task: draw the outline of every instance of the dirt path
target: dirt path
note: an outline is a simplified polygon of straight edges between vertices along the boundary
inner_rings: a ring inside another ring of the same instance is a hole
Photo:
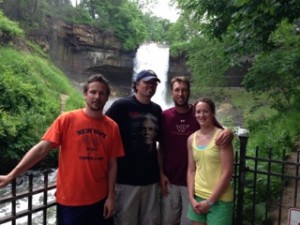
[[[61,102],[61,112],[63,112],[65,107],[65,104],[68,97],[68,95],[60,94]]]

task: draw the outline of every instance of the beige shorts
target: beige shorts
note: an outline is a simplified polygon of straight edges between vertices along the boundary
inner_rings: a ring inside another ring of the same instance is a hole
[[[115,223],[117,225],[159,225],[159,187],[158,183],[144,186],[134,186],[130,185],[116,184],[116,200]]]
[[[188,191],[186,186],[170,185],[168,186],[169,194],[166,196],[162,196],[161,201],[161,225],[172,225],[176,224],[187,225],[192,225],[191,221],[187,218],[187,213],[189,202],[188,195]]]

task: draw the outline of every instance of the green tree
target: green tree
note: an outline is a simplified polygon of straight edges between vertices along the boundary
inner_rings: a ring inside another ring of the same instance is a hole
[[[0,43],[4,44],[10,41],[15,37],[17,36],[21,36],[25,33],[24,32],[19,26],[18,23],[10,20],[6,17],[4,15],[2,11],[0,9]]]
[[[142,12],[138,9],[136,4],[126,1],[120,6],[118,13],[114,14],[110,21],[116,35],[122,42],[125,49],[128,50],[134,49],[147,38],[147,31],[145,25],[142,20],[142,16],[143,16]]]
[[[182,56],[187,54],[187,50],[189,47],[191,39],[194,37],[192,30],[189,25],[190,25],[188,20],[184,17],[180,17],[175,23],[170,24],[166,34],[166,40],[167,42],[170,46],[170,55],[174,57],[182,57]]]
[[[247,90],[258,94],[261,93],[268,93],[269,98],[271,99],[275,108],[280,111],[284,111],[292,106],[294,102],[299,100],[300,92],[300,34],[296,30],[294,26],[285,22],[283,22],[278,30],[271,35],[270,38],[274,43],[276,47],[273,51],[266,51],[256,56],[252,67],[244,80],[244,84]]]
[[[167,32],[171,24],[168,20],[164,19],[154,16],[149,13],[145,13],[142,17],[144,25],[145,25],[147,32],[147,36],[146,40],[149,41],[161,42],[165,42],[167,39],[166,34],[167,36]]]
[[[191,37],[187,28],[186,21],[181,17],[174,23],[170,24],[166,37],[167,41],[171,44],[178,42],[181,42],[188,41]]]
[[[188,64],[192,74],[193,74],[193,80],[197,83],[196,88],[203,89],[208,87],[211,91],[213,87],[219,87],[224,86],[224,74],[229,67],[229,62],[225,60],[226,58],[224,55],[224,44],[215,39],[210,39],[204,36],[195,37],[190,41],[188,49],[188,58],[189,56]]]
[[[19,21],[22,26],[22,27],[26,27],[26,31],[31,30],[36,28],[40,26],[40,24],[44,24],[45,18],[45,14],[46,6],[47,4],[45,0],[10,0],[8,1],[4,1],[1,6],[6,16],[13,20],[18,21]]]
[[[261,1],[245,0],[177,0],[179,7],[181,7],[185,14],[189,16],[194,22],[200,24],[198,28],[201,33],[205,32],[205,33],[221,39],[225,34],[229,34],[234,39],[235,49],[251,51],[255,50],[256,45],[259,45],[263,47],[269,47],[269,37],[272,32],[275,31],[282,21],[286,19],[291,23],[296,19],[300,17],[300,1],[290,0],[259,0]]]
[[[11,1],[6,0],[1,6],[4,10],[6,15],[15,20],[20,21],[21,26],[30,34],[31,31],[42,31],[46,29],[47,23],[47,16],[58,18],[71,23],[87,24],[104,30],[113,32],[123,46],[125,50],[133,50],[146,40],[163,42],[166,38],[166,32],[169,28],[170,22],[164,19],[161,19],[152,15],[142,12],[145,3],[150,4],[155,4],[155,0],[140,1],[122,0],[82,0],[75,8],[71,5],[70,0],[9,0]]]

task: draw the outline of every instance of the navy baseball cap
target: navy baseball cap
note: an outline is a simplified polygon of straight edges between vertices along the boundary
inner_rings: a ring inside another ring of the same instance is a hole
[[[157,76],[154,71],[150,70],[143,70],[139,72],[136,76],[135,80],[136,82],[141,80],[146,81],[153,80],[153,79],[157,81],[157,82],[161,82],[159,78]]]

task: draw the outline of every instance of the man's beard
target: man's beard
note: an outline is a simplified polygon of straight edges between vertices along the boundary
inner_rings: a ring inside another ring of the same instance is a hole
[[[95,112],[102,111],[104,107],[104,105],[102,104],[98,104],[95,106],[94,107],[92,103],[90,106],[89,104],[89,108],[93,111]]]
[[[182,107],[183,108],[188,106],[188,104],[189,106],[188,101],[184,102],[181,104],[179,104],[179,103],[175,101],[174,103],[176,107]]]
[[[102,108],[100,107],[94,108],[96,107],[91,107],[90,109],[95,112],[103,110],[103,106]]]

